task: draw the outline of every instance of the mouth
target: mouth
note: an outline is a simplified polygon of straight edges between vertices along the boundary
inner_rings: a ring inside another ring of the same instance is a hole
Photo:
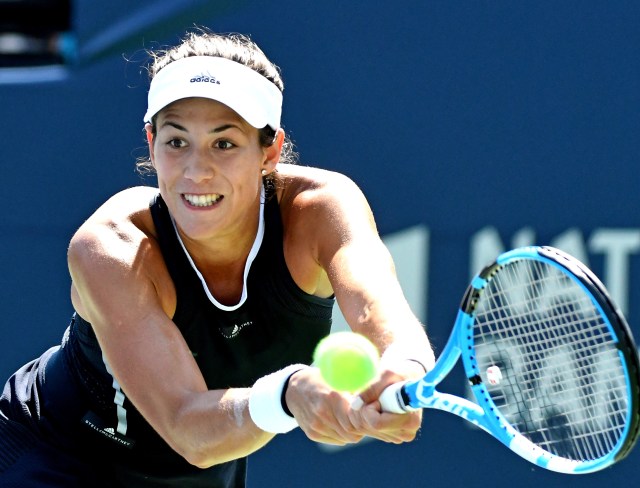
[[[212,206],[223,199],[223,196],[218,194],[182,194],[183,199],[191,206],[200,207],[208,207]]]

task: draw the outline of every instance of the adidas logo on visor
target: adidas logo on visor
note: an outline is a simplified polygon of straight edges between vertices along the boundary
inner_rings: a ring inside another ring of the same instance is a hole
[[[204,75],[204,74],[192,78],[190,79],[190,83],[198,83],[202,82],[205,83],[209,83],[220,84],[220,81],[219,81],[214,77],[210,75]]]

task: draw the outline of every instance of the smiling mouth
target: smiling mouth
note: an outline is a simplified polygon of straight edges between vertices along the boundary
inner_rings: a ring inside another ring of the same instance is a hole
[[[205,207],[212,206],[223,198],[223,196],[216,194],[183,194],[183,197],[190,205],[198,207]]]

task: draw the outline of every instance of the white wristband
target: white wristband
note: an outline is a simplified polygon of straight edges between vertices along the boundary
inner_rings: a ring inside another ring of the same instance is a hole
[[[298,426],[296,419],[285,412],[282,405],[282,395],[284,386],[291,375],[300,370],[307,368],[309,366],[302,364],[294,364],[258,379],[251,389],[249,401],[249,412],[252,420],[259,428],[267,432],[274,433],[286,433]]]

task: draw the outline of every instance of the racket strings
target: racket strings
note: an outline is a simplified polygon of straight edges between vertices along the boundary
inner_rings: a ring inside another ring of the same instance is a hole
[[[628,411],[628,394],[623,366],[617,352],[616,339],[611,334],[607,319],[586,290],[557,267],[540,261],[520,260],[503,267],[494,275],[480,295],[474,313],[474,339],[479,370],[489,394],[503,417],[524,436],[550,453],[574,460],[597,459],[612,451],[623,435]],[[497,367],[503,377],[492,385],[485,372],[491,367]]]

